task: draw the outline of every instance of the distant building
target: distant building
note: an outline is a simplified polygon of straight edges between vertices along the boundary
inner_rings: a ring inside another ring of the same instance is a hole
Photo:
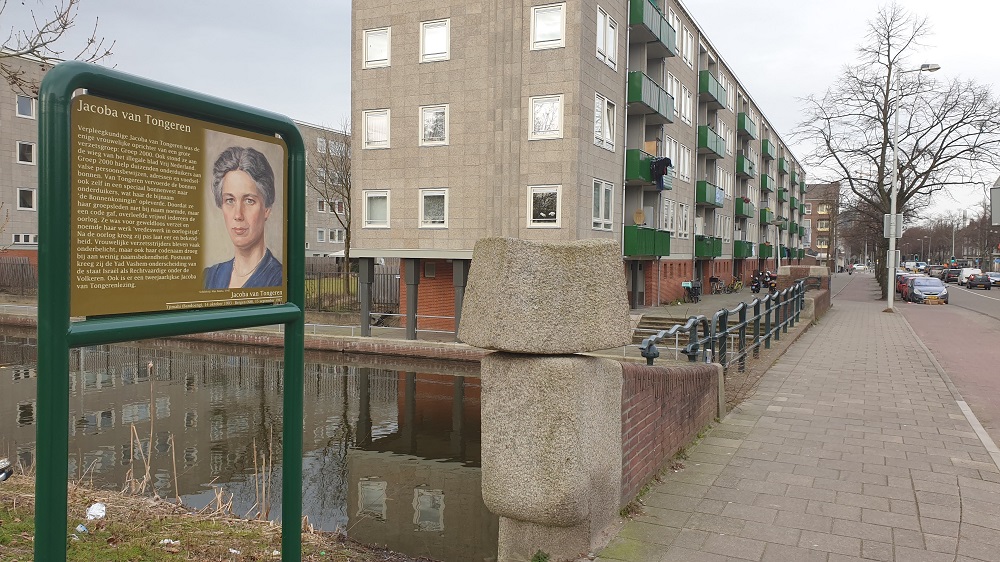
[[[296,121],[296,125],[302,135],[306,153],[306,204],[305,223],[306,257],[342,257],[349,222],[349,203],[343,195],[343,178],[339,171],[345,165],[349,168],[349,160],[345,163],[342,159],[350,155],[337,145],[350,144],[350,134],[330,128]]]
[[[837,266],[845,266],[840,248],[842,244],[838,235],[841,186],[839,182],[819,184],[809,184],[804,195],[804,212],[802,222],[805,229],[803,240],[807,255],[815,259],[815,263],[832,267],[835,272]]]

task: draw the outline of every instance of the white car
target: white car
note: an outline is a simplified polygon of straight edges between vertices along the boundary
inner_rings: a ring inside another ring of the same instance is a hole
[[[965,285],[967,281],[969,276],[973,274],[980,274],[983,272],[978,268],[961,268],[959,275],[958,282],[959,285]]]
[[[855,271],[861,272],[859,271],[867,271],[868,269],[867,265],[865,264],[857,263],[852,266],[852,267]]]

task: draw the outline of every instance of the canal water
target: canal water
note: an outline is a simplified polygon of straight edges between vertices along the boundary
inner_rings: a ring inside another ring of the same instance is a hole
[[[374,357],[306,353],[303,458],[303,513],[316,529],[345,532],[351,538],[412,555],[457,562],[496,560],[498,521],[482,504],[480,465],[480,390],[478,364],[423,361],[400,362]],[[108,489],[146,488],[146,492],[199,509],[213,509],[221,496],[238,516],[281,519],[282,358],[280,349],[220,346],[173,340],[146,341],[71,350],[69,475],[72,480]],[[29,467],[34,461],[36,408],[37,348],[33,331],[5,327],[0,339],[0,454]]]

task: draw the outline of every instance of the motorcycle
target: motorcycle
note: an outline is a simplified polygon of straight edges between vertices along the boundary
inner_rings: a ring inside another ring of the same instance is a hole
[[[759,276],[753,276],[750,287],[752,293],[757,294],[761,291],[761,281]]]

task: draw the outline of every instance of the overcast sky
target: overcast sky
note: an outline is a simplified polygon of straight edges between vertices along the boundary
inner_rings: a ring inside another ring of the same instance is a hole
[[[350,0],[82,0],[78,31],[88,30],[98,16],[101,34],[116,41],[112,62],[118,70],[281,113],[294,119],[337,128],[350,114]],[[686,0],[685,5],[786,142],[801,118],[801,97],[822,93],[836,78],[843,66],[856,60],[856,47],[863,41],[867,23],[882,2],[874,0],[842,0],[835,2],[800,0]],[[936,62],[943,68],[935,77],[945,79],[958,76],[989,84],[1000,93],[1000,57],[997,53],[996,32],[1000,11],[999,0],[901,0],[901,4],[916,14],[928,16],[934,33],[911,63]],[[940,200],[938,209],[962,208],[980,199],[981,186],[972,193],[955,193],[957,201]],[[15,2],[4,15],[5,27],[18,7]],[[37,0],[25,0],[25,6],[38,8]]]

